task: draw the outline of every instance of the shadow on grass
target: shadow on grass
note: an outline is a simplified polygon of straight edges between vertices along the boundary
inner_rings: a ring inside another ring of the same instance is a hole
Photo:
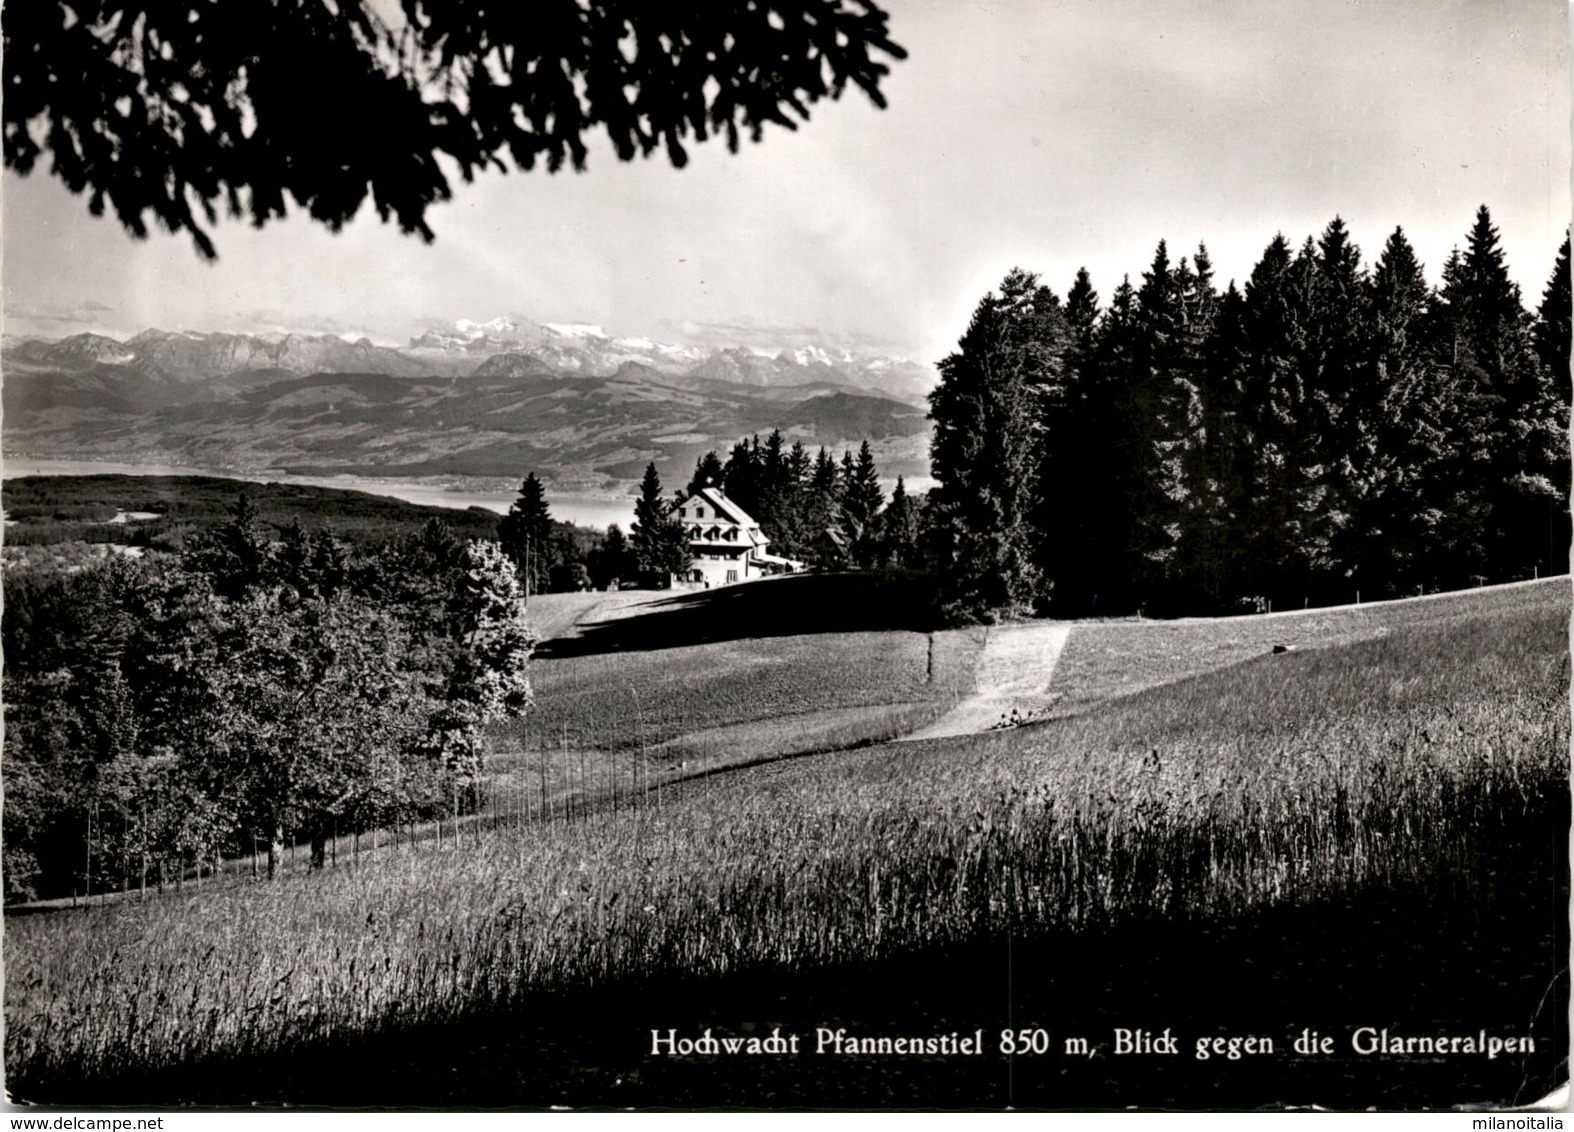
[[[651,605],[652,611],[637,616],[582,626],[579,636],[549,640],[537,646],[536,657],[558,658],[624,651],[644,651],[753,638],[891,630],[927,631],[936,628],[933,581],[927,575],[894,571],[877,572],[803,575],[768,579],[707,590],[680,593]]]
[[[864,963],[787,972],[746,972],[710,980],[672,978],[529,996],[506,1010],[472,1012],[453,1022],[390,1030],[353,1040],[301,1039],[274,1056],[206,1061],[108,1080],[14,1081],[18,1100],[76,1104],[648,1108],[1280,1108],[1290,1106],[1405,1109],[1530,1104],[1566,1080],[1568,1039],[1567,807],[1556,806],[1464,859],[1458,871],[1417,883],[1222,921],[1133,923],[1107,930],[987,939]],[[840,1054],[821,1045],[822,1032],[860,1038],[971,1037],[983,1030],[983,1052],[969,1055]],[[652,1052],[654,1037],[767,1037],[798,1036],[797,1054],[674,1056]],[[1385,1030],[1389,1037],[1531,1038],[1533,1051],[1438,1054],[1375,1050]],[[1257,1038],[1253,1053],[1198,1055],[1198,1040]],[[1294,1042],[1304,1031],[1333,1039],[1326,1052],[1297,1052]],[[1010,1029],[1040,1052],[1001,1053],[1001,1032]],[[1119,1053],[1120,1030],[1134,1049]]]

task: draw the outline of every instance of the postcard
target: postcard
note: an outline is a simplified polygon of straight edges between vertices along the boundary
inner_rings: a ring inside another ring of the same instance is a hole
[[[1570,38],[1566,4],[1004,0],[807,0],[687,7],[566,4],[496,11],[420,0],[254,6],[10,3],[4,13],[4,1077],[9,1104],[72,1109],[882,1111],[1480,1110],[1481,1120],[1566,1099],[1569,1048]]]

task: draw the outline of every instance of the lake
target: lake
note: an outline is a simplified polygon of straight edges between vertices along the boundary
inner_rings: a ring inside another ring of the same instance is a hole
[[[6,478],[33,475],[77,476],[114,474],[145,476],[213,476],[259,483],[279,483],[347,489],[400,499],[411,503],[462,510],[476,506],[504,514],[518,493],[514,489],[480,490],[465,486],[356,475],[303,476],[278,473],[247,473],[188,465],[144,464],[17,457],[6,455],[0,473]],[[547,499],[554,518],[581,526],[601,528],[615,522],[626,530],[633,521],[634,496],[619,497],[552,493],[549,489]]]

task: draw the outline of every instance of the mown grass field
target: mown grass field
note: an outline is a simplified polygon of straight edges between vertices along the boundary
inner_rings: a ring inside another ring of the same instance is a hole
[[[1071,714],[1115,698],[1250,660],[1280,645],[1293,649],[1323,648],[1380,637],[1401,629],[1451,623],[1465,615],[1489,617],[1521,610],[1546,608],[1555,591],[1567,591],[1568,581],[1555,578],[1544,583],[1506,586],[1395,602],[1289,612],[1256,617],[1185,618],[1168,621],[1117,620],[1078,623],[1056,668],[1055,687],[1060,696],[1053,715]]]
[[[584,656],[541,662],[532,674],[537,709],[499,737],[488,794],[506,811],[539,804],[536,796],[545,790],[547,807],[580,806],[651,792],[660,784],[723,769],[796,754],[844,749],[897,738],[938,717],[967,692],[981,635],[970,631],[927,633],[893,631],[738,640],[629,655]]]
[[[18,1099],[85,1103],[574,1104],[1179,1105],[1433,1103],[1521,1098],[1552,1080],[1566,1043],[1569,607],[1567,582],[1526,588],[1510,603],[1466,597],[1398,616],[1370,639],[1252,660],[1145,690],[1044,726],[790,760],[680,783],[655,804],[571,824],[524,822],[445,849],[368,854],[357,869],[7,923],[7,1081]],[[1509,1063],[1337,1059],[1321,1067],[1117,1062],[812,1060],[734,1067],[648,1057],[651,1026],[1005,1027],[1191,1026],[1215,1033],[1242,1026],[1352,1025],[1484,1027],[1534,1033],[1547,1056]],[[622,679],[609,657],[588,668],[610,687]],[[718,723],[740,709],[719,695],[709,718]]]
[[[970,688],[983,630],[930,631],[909,627],[912,611],[863,603],[879,587],[852,576],[841,578],[792,578],[725,591],[548,595],[534,600],[533,621],[544,642],[531,673],[536,705],[527,718],[501,729],[489,764],[488,795],[494,813],[562,819],[601,806],[624,807],[669,784],[726,769],[794,755],[861,747],[906,735],[948,711]],[[831,625],[860,618],[847,607],[856,602],[869,629],[833,632]],[[660,639],[687,642],[659,648],[644,625],[651,618],[661,621]]]

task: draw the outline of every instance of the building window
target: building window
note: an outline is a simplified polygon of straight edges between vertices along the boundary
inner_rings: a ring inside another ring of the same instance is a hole
[[[738,581],[738,571],[734,569],[731,569],[726,572],[726,581],[730,583],[734,583]]]
[[[705,518],[704,511],[703,507],[696,506],[695,517],[701,519]]]

